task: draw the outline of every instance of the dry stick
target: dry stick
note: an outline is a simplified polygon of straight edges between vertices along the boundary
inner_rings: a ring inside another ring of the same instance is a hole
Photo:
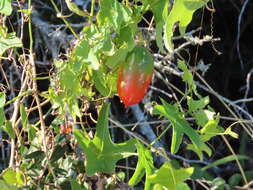
[[[47,167],[47,165],[49,165],[48,170],[49,168],[49,171],[52,175],[55,182],[57,181],[54,173],[51,169],[50,161],[50,157],[49,153],[47,149],[46,138],[46,126],[44,121],[43,114],[40,101],[38,94],[38,90],[36,78],[37,74],[36,73],[36,68],[34,60],[33,49],[33,41],[32,30],[31,15],[29,15],[29,19],[28,26],[29,30],[30,48],[29,47],[30,51],[29,58],[32,69],[32,82],[35,100],[37,105],[39,114],[40,122],[41,126],[42,136],[43,149],[47,160],[47,164],[45,165],[44,170],[41,176],[39,176],[38,186],[40,185],[41,181],[42,178]],[[31,1],[32,0],[29,0],[28,4],[28,8],[31,10],[32,10]],[[56,185],[58,189],[60,189],[62,188],[57,184]]]
[[[196,51],[194,61],[194,65],[196,66],[197,65],[197,61],[199,52],[199,45],[200,47],[199,43],[196,47]],[[202,29],[203,25],[205,11],[204,7],[202,7],[202,11],[200,25]],[[198,37],[199,39],[201,36],[202,32],[203,31],[199,30]],[[194,71],[193,74],[194,76]]]
[[[247,5],[247,4],[251,1],[247,0],[245,1],[244,2],[244,3],[239,15],[238,20],[237,26],[237,30],[236,45],[237,51],[239,60],[241,65],[241,69],[245,68],[244,67],[242,57],[240,51],[240,46],[239,41],[240,39],[241,27],[240,27],[243,14]]]
[[[241,173],[245,184],[249,184],[248,183],[246,176],[240,163],[239,160],[236,155],[233,149],[227,139],[224,135],[221,135],[221,136],[225,143],[228,147],[231,152],[235,157],[235,159]]]
[[[128,134],[136,139],[137,139],[142,142],[142,143],[148,147],[152,148],[151,149],[151,151],[158,153],[159,155],[163,157],[168,161],[170,161],[170,158],[163,152],[165,151],[162,151],[151,146],[149,142],[147,142],[140,137],[138,135],[131,131],[125,128],[122,124],[117,121],[113,121],[115,120],[109,118],[110,122],[120,128]]]
[[[27,87],[28,77],[29,79],[28,74],[26,74],[25,70],[23,70],[23,74],[21,75],[25,75],[25,77],[23,81],[22,85],[20,89],[20,91],[17,97],[18,97],[14,102],[14,107],[13,114],[10,121],[11,121],[12,125],[13,128],[16,134],[16,136],[18,136],[17,131],[18,129],[16,127],[16,122],[18,115],[20,103],[20,101],[22,97],[22,95]],[[15,139],[11,139],[11,149],[10,156],[9,167],[14,167],[15,149]],[[23,14],[21,14],[22,16],[21,23],[21,32],[20,39],[23,39]],[[25,52],[24,50],[23,48],[23,52]],[[15,94],[14,97],[12,98],[15,98]],[[10,100],[9,102],[11,102]],[[22,82],[22,79],[21,80]]]
[[[28,7],[30,11],[28,26],[29,32],[30,47],[28,48],[30,49],[29,60],[31,65],[32,77],[32,83],[33,87],[32,88],[37,106],[38,106],[38,109],[41,126],[42,134],[43,151],[44,150],[47,157],[48,159],[48,155],[46,143],[46,137],[45,128],[46,130],[45,122],[44,122],[42,109],[40,105],[41,104],[38,95],[38,89],[36,79],[37,74],[36,73],[36,68],[34,60],[33,49],[33,37],[32,30],[31,15],[32,11],[31,0],[29,0],[28,3]]]
[[[249,188],[253,186],[253,180],[251,181],[242,187],[242,189],[249,190]]]
[[[250,88],[250,84],[251,76],[253,72],[253,68],[252,68],[247,75],[246,80],[246,88],[244,96],[244,99],[247,99],[249,92]],[[246,105],[246,101],[243,101],[242,106],[243,107],[246,109],[247,109]]]
[[[32,75],[33,87],[33,92],[37,106],[39,114],[40,121],[41,125],[42,134],[43,138],[42,137],[43,143],[43,149],[45,152],[45,154],[47,154],[46,137],[46,126],[43,118],[43,114],[40,101],[38,94],[38,89],[36,79],[36,69],[33,56],[32,52],[30,52],[30,56],[29,57],[32,68],[32,72],[33,76]]]
[[[252,102],[253,100],[253,98],[242,98],[244,99],[239,99],[232,102],[235,104],[241,103]],[[245,94],[246,94],[246,93],[245,92]]]
[[[196,182],[200,184],[204,189],[209,190],[210,190],[210,188],[204,184],[201,180],[197,179]]]
[[[3,136],[1,128],[0,130],[0,140],[1,152],[2,156],[1,154],[2,160],[5,160],[5,153],[3,141]]]
[[[196,37],[188,36],[190,37],[185,37],[186,40],[190,40],[184,43],[174,50],[173,51],[172,53],[174,54],[178,54],[181,50],[190,45],[203,45],[203,43],[209,42],[213,42],[220,41],[220,38],[213,38],[210,36],[203,36],[205,37],[201,39]]]
[[[20,103],[20,98],[18,98],[14,103],[14,107],[13,114],[10,120],[13,128],[16,133],[17,129],[16,131],[16,126],[15,124],[18,116]],[[14,166],[15,150],[15,139],[11,139],[11,152],[10,156],[9,167],[13,167]],[[20,96],[25,90],[27,86],[28,76],[27,74],[25,78],[25,79],[22,85],[18,96]]]
[[[152,142],[156,141],[154,144],[154,147],[157,148],[164,148],[162,144],[158,141],[157,141],[157,137],[152,128],[147,122],[146,124],[144,124],[140,125],[139,129],[140,133],[145,136],[148,140],[148,141],[152,143]],[[138,121],[138,122],[142,122],[147,120],[143,112],[138,104],[134,105],[129,107],[132,111],[134,115]],[[159,159],[160,164],[161,164],[165,161],[164,157],[163,159]]]
[[[7,78],[5,73],[2,67],[1,60],[0,58],[0,69],[4,78],[4,79],[6,82],[8,88],[10,88],[10,85]]]

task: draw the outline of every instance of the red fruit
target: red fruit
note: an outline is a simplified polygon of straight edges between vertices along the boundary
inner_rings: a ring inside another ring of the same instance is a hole
[[[139,103],[144,97],[146,93],[151,82],[154,68],[154,64],[152,56],[148,51],[148,50],[141,46],[136,46],[128,55],[125,62],[120,66],[119,70],[117,87],[119,96],[121,100],[124,104],[126,108],[127,107],[131,105]]]
[[[70,134],[72,131],[72,123],[68,122],[67,123],[61,124],[60,129],[60,133]]]

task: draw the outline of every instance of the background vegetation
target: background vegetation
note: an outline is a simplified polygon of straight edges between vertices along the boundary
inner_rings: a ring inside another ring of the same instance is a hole
[[[0,0],[0,7],[0,142],[0,187],[5,190],[22,189],[147,189],[163,189],[176,190],[199,189],[251,189],[253,182],[253,167],[251,146],[253,137],[252,94],[251,82],[252,66],[252,3],[248,0],[243,1],[221,0],[217,1],[197,0],[159,0],[99,0],[47,0]],[[126,61],[127,56],[138,43],[153,55],[155,69],[149,91],[140,103],[126,108],[117,95],[117,71]]]

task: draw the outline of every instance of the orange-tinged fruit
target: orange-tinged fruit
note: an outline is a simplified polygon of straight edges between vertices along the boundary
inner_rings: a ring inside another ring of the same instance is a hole
[[[154,68],[154,63],[152,55],[151,55],[147,49],[141,46],[136,46],[128,55],[125,62],[120,66],[118,76],[118,80],[117,87],[119,96],[122,102],[124,103],[125,107],[127,107],[131,105],[138,104],[144,97],[148,89],[151,82]]]

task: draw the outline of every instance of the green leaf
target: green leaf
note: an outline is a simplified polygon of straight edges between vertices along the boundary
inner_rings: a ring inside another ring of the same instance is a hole
[[[75,118],[77,117],[75,116],[81,117],[82,114],[81,113],[80,109],[78,105],[78,103],[75,99],[71,99],[68,101],[70,106],[69,105],[70,112],[74,119]]]
[[[189,86],[189,91],[194,91],[197,95],[196,86],[194,82],[193,76],[192,74],[187,67],[187,66],[184,61],[180,60],[178,62],[178,66],[183,72],[182,78],[184,82],[187,82]]]
[[[163,36],[162,38],[163,29],[165,22],[163,15],[166,13],[169,5],[169,1],[168,0],[164,0],[162,1],[156,1],[159,3],[154,4],[154,1],[152,1],[150,2],[151,6],[151,11],[153,12],[155,20],[156,26],[155,28],[156,32],[156,42],[161,52],[166,52],[164,51],[163,42]]]
[[[2,174],[3,179],[9,184],[15,185],[16,183],[16,174],[14,170],[10,168],[9,168],[5,170]]]
[[[116,163],[120,160],[124,158],[128,157],[134,154],[136,148],[135,147],[136,139],[131,139],[126,142],[117,144],[113,143],[110,137],[108,126],[109,104],[104,104],[99,114],[98,121],[96,127],[96,132],[95,136],[93,140],[91,140],[86,136],[78,129],[74,129],[74,135],[86,155],[86,171],[88,176],[94,175],[94,173],[98,172],[111,173],[115,172]]]
[[[179,22],[179,28],[180,34],[184,34],[186,30],[186,28],[191,21],[192,19],[193,13],[198,9],[205,5],[208,1],[209,0],[175,0],[172,9],[166,19],[166,21],[164,31],[164,38],[165,46],[169,52],[173,50],[173,47],[171,39],[173,35],[173,31],[174,25],[176,22]]]
[[[39,150],[32,152],[28,154],[23,158],[27,159],[34,159],[39,160],[45,157],[45,153],[42,151]]]
[[[183,134],[185,134],[189,137],[193,144],[195,148],[202,152],[203,151],[210,155],[211,154],[211,150],[205,143],[201,141],[200,137],[198,134],[183,117],[183,113],[179,112],[176,106],[177,105],[172,105],[168,104],[165,100],[161,99],[162,103],[162,105],[158,105],[154,107],[154,111],[153,114],[158,114],[165,117],[170,120],[171,123],[173,127],[173,134],[172,138],[171,151],[173,154],[177,152],[182,141]],[[202,160],[202,155],[201,158]]]
[[[116,37],[116,43],[118,47],[120,47],[124,45],[125,44],[127,44],[127,49],[131,50],[132,49],[134,48],[135,44],[135,36],[138,29],[137,24],[135,23],[131,23],[127,25],[126,26],[121,28],[119,33]]]
[[[11,185],[2,180],[0,180],[0,184],[1,190],[18,190],[18,187],[16,187],[13,185]]]
[[[6,101],[6,97],[5,93],[1,92],[0,93],[0,108],[4,108],[5,103]]]
[[[2,129],[8,134],[11,139],[14,139],[15,137],[15,132],[10,121],[8,120],[6,121],[4,126],[2,126]]]
[[[202,166],[199,166],[194,164],[191,166],[194,166],[194,171],[191,177],[192,180],[203,179],[210,181],[212,181],[214,178],[209,172],[205,170],[206,171],[202,170]]]
[[[218,177],[216,178],[212,181],[211,188],[213,190],[224,190],[225,188],[226,181],[222,178]]]
[[[104,77],[106,77],[105,72],[101,71],[101,69],[99,70],[93,70],[92,75],[93,80],[95,84],[97,90],[104,96],[108,96],[110,92],[110,91],[109,87],[108,89],[105,83],[106,82],[106,78]]]
[[[6,169],[2,174],[2,178],[4,179],[4,181],[11,185],[21,186],[25,185],[25,178],[24,174],[20,170],[16,170],[16,171],[11,168]]]
[[[162,185],[158,184],[155,184],[153,188],[155,190],[169,190],[167,188],[165,189]]]
[[[100,94],[106,97],[110,96],[116,92],[117,88],[117,79],[118,75],[117,72],[106,72],[106,68],[105,70],[103,66],[101,66],[99,70],[93,70],[92,73],[92,78],[97,90],[101,93]]]
[[[204,97],[204,98],[199,95],[198,96],[199,100],[195,100],[191,97],[187,97],[187,101],[189,114],[193,116],[196,121],[196,124],[197,122],[198,126],[203,127],[206,125],[209,120],[214,120],[215,112],[210,109],[212,108],[204,109],[207,105],[208,105],[210,101],[208,96]]]
[[[218,114],[216,119],[212,119],[208,121],[200,131],[201,135],[201,139],[205,142],[210,140],[213,136],[220,135],[229,135],[234,138],[238,138],[238,134],[234,132],[231,130],[232,126],[228,127],[224,132],[224,129],[220,126],[218,125],[219,121],[219,116]]]
[[[249,157],[244,155],[229,155],[231,156],[227,156],[215,161],[204,167],[201,169],[204,171],[208,169],[219,165],[224,164],[228,162],[236,160],[236,159],[241,160],[251,160],[253,159]]]
[[[3,108],[0,108],[0,128],[1,128],[5,121],[6,120],[4,110]]]
[[[59,81],[63,91],[64,95],[64,98],[70,102],[71,101],[73,102],[75,98],[81,96],[83,91],[82,90],[81,80],[78,75],[78,73],[74,71],[71,63],[69,63],[66,67],[62,68],[62,70],[59,74]],[[63,97],[60,97],[56,95],[55,100],[60,103],[61,105],[63,101],[62,99]],[[51,91],[52,95],[54,95],[54,92]]]
[[[22,43],[20,39],[15,36],[15,33],[9,33],[6,38],[0,35],[0,56],[2,56],[7,49],[17,47],[22,47]]]
[[[187,99],[188,109],[189,107],[188,111],[192,113],[196,112],[203,109],[204,107],[208,105],[210,101],[209,102],[209,98],[207,95],[206,97],[196,100],[195,101],[192,97],[188,97]]]
[[[231,128],[232,127],[228,127],[223,134],[225,135],[229,135],[234,138],[238,138],[238,134],[232,131]]]
[[[215,112],[208,109],[205,109],[197,111],[193,114],[192,114],[196,121],[198,125],[202,127],[206,125],[206,124],[209,120],[213,120],[215,115]]]
[[[121,27],[130,23],[131,21],[131,16],[132,14],[131,9],[130,9],[121,3],[117,1],[113,0],[100,0],[100,9],[98,13],[97,18],[98,23],[100,26],[103,25],[109,24],[118,34],[119,32]]]
[[[201,139],[205,142],[210,140],[213,136],[220,135],[223,131],[224,133],[224,129],[218,125],[219,121],[219,118],[218,118],[214,120],[209,120],[205,125],[200,131],[201,135]]]
[[[9,16],[10,15],[12,11],[12,7],[11,4],[12,0],[1,0],[0,3],[0,13],[5,14],[3,15]]]
[[[96,52],[95,53],[93,49],[89,44],[89,42],[85,39],[83,39],[77,46],[74,51],[73,53],[77,58],[77,63],[75,64],[82,64],[91,66],[94,70],[97,70],[99,67],[99,63]]]
[[[85,190],[87,189],[83,187],[79,184],[78,183],[76,179],[72,179],[71,182],[71,190]]]
[[[60,145],[56,145],[56,147],[54,149],[52,154],[50,158],[50,161],[53,162],[57,161],[64,156],[64,155],[67,151],[68,147],[67,149],[67,145],[62,146]]]
[[[190,190],[190,189],[186,183],[184,181],[189,178],[192,174],[194,170],[194,168],[188,168],[174,169],[171,164],[172,163],[167,162],[163,164],[160,169],[156,171],[153,175],[148,176],[149,181],[153,184],[159,184],[169,189],[170,190]]]
[[[104,40],[102,42],[102,48],[101,48],[103,52],[106,56],[110,56],[113,55],[113,54],[115,50],[115,45],[113,44],[111,35],[109,32],[104,35]]]
[[[125,42],[119,49],[115,51],[115,52],[112,56],[108,57],[105,64],[110,68],[113,69],[117,69],[120,65],[123,61],[124,62],[128,53],[131,49],[130,50],[128,46]]]
[[[150,150],[146,149],[141,143],[138,143],[137,148],[138,157],[138,161],[135,172],[131,178],[128,183],[130,186],[134,186],[138,184],[141,180],[144,175],[146,175],[145,186],[145,190],[149,190],[151,187],[150,183],[147,177],[152,174],[153,170],[155,169],[153,163],[153,159]]]
[[[235,186],[239,185],[240,182],[242,178],[241,174],[237,173],[233,174],[228,180],[228,184],[232,187],[236,187]]]
[[[116,72],[109,72],[111,73],[107,73],[106,78],[106,85],[109,90],[110,94],[110,96],[116,93],[117,91],[117,85],[118,73]]]
[[[72,2],[72,0],[65,0],[66,3],[69,9],[73,12],[80,16],[86,17],[89,16],[88,13],[87,13],[84,11],[78,8],[79,7],[75,4],[77,3]]]
[[[23,129],[27,130],[28,128],[28,116],[27,116],[25,108],[23,104],[20,104],[20,112],[21,118]]]

